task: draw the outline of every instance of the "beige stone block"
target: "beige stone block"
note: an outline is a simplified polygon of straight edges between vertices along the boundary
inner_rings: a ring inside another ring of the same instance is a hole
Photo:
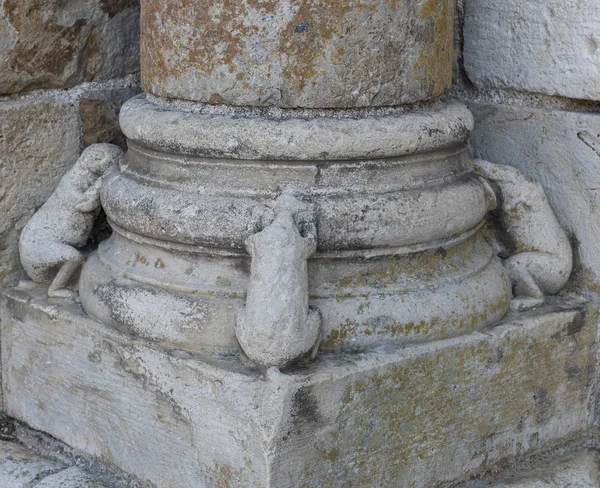
[[[73,447],[164,488],[232,486],[245,487],[432,486],[483,473],[519,455],[547,450],[562,442],[587,436],[593,423],[597,315],[584,305],[555,300],[536,312],[513,315],[498,326],[451,339],[401,348],[384,348],[352,354],[320,354],[315,363],[283,373],[271,370],[265,376],[243,366],[235,356],[217,358],[159,348],[144,340],[125,335],[87,318],[76,304],[44,298],[44,290],[33,292],[4,291],[2,307],[2,355],[5,369],[4,384],[6,413],[68,443]]]
[[[78,157],[80,146],[80,127],[76,108],[62,101],[48,99],[30,100],[0,102],[0,286],[8,286],[14,284],[23,274],[18,255],[18,238],[21,231],[31,216],[49,197],[63,175]]]
[[[79,114],[81,119],[82,127],[83,143],[84,147],[97,143],[108,143],[115,144],[125,149],[126,145],[125,138],[119,126],[119,117],[120,109],[127,100],[140,92],[139,88],[126,88],[124,89],[94,90],[86,91],[79,99]]]
[[[495,163],[513,165],[543,186],[549,201],[563,226],[570,235],[575,259],[575,271],[571,279],[571,287],[600,293],[600,114],[575,112],[493,104],[488,105],[472,103],[469,108],[473,111],[476,121],[472,142],[476,155]]]
[[[1,0],[0,5],[0,94],[16,93],[28,89],[51,88],[68,88],[84,81],[102,81],[136,72],[139,68],[139,8],[137,0],[51,0],[40,2],[36,0]]]
[[[597,0],[501,0],[465,0],[464,41],[464,63],[469,78],[478,86],[484,88],[514,88],[518,90],[542,93],[580,99],[600,100],[600,11]]]
[[[452,82],[453,40],[455,0],[423,0],[407,2],[394,0],[341,1],[337,0],[236,1],[200,0],[149,0],[142,3],[142,72],[145,91],[162,97],[195,100],[216,104],[293,107],[362,107],[399,105],[432,98],[444,92]]]

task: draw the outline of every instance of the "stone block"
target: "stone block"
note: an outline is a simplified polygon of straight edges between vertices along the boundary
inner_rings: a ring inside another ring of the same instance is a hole
[[[593,422],[597,314],[585,305],[555,300],[536,312],[510,316],[503,324],[451,339],[399,348],[380,348],[352,354],[320,354],[315,363],[282,373],[271,368],[265,375],[243,366],[236,356],[211,357],[160,348],[147,341],[131,337],[87,318],[76,303],[44,298],[45,289],[31,292],[4,291],[2,301],[2,355],[4,363],[5,406],[8,414],[81,450],[161,488],[233,486],[244,487],[433,486],[482,473],[515,456],[550,449],[558,443],[588,435]]]
[[[484,88],[514,88],[518,90],[542,93],[580,99],[600,100],[600,11],[596,0],[532,0],[528,1],[514,0],[465,0],[464,38],[464,64],[469,78],[478,86]]]
[[[82,127],[83,143],[84,147],[97,143],[108,143],[115,144],[125,149],[126,145],[125,138],[119,126],[119,117],[120,109],[127,100],[139,93],[140,88],[123,88],[125,89],[95,90],[86,91],[79,99],[79,114],[81,119]]]
[[[535,468],[523,473],[519,473],[510,479],[494,484],[491,488],[597,488],[600,484],[600,467],[598,453],[592,451],[582,453],[566,458],[556,460],[546,465]]]
[[[137,0],[50,0],[42,2],[35,0],[2,0],[0,4],[0,94],[16,93],[28,89],[51,88],[68,88],[84,81],[103,81],[139,71],[139,9]]]
[[[8,101],[0,102],[0,286],[8,286],[14,284],[23,274],[18,255],[18,236],[30,217],[49,197],[63,175],[78,158],[80,146],[80,126],[76,108],[64,102],[51,99]]]
[[[493,162],[515,166],[543,186],[550,202],[562,225],[570,234],[575,256],[575,272],[571,279],[571,286],[581,290],[590,289],[600,296],[600,220],[598,211],[600,206],[600,114],[575,112],[504,105],[485,105],[473,103],[469,107],[477,118],[471,142],[476,155]]]

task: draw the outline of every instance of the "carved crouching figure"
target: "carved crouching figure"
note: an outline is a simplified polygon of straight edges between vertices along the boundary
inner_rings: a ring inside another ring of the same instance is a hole
[[[49,284],[48,297],[71,297],[74,293],[66,288],[85,260],[84,254],[78,249],[86,244],[101,206],[100,201],[100,190],[105,174],[117,164],[122,152],[118,147],[108,144],[96,144],[87,148],[78,160],[62,179],[54,192],[48,200],[33,216],[26,225],[20,237],[19,248],[22,265],[33,282],[40,284]],[[27,283],[22,283],[21,287],[28,287]]]
[[[523,174],[513,167],[495,164],[478,159],[475,163],[475,170],[490,182],[498,198],[498,207],[495,212],[499,221],[500,241],[504,241],[507,257],[504,262],[513,286],[514,298],[511,308],[521,310],[537,306],[544,302],[544,295],[558,293],[568,281],[572,268],[572,250],[567,236],[561,227],[549,203],[541,186],[528,180]]]
[[[245,244],[252,259],[250,283],[248,287],[246,305],[238,312],[235,328],[240,346],[249,359],[260,366],[282,368],[316,353],[318,348],[321,330],[321,317],[319,311],[308,306],[308,283],[307,260],[316,250],[315,235],[301,236],[295,220],[302,217],[301,203],[288,195],[278,199],[279,208],[272,223],[261,231],[249,237]]]

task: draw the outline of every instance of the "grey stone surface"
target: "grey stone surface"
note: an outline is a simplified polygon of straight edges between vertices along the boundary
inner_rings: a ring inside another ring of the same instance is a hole
[[[452,82],[452,50],[455,0],[426,0],[418,2],[375,0],[344,2],[337,0],[287,0],[283,2],[242,0],[226,3],[214,0],[149,0],[142,3],[142,70],[145,91],[164,97],[243,106],[336,107],[395,106],[435,97],[445,91]]]
[[[63,0],[1,0],[0,5],[0,94],[10,94],[29,89],[50,88],[68,88],[84,81],[100,81],[124,76],[139,71],[139,6],[137,0]]]
[[[537,467],[526,472],[517,474],[510,479],[492,485],[492,488],[597,488],[600,484],[600,466],[598,452],[591,451],[575,455],[567,458],[557,459],[549,464]]]
[[[47,476],[60,472],[67,467],[63,464],[43,458],[16,444],[0,441],[0,486],[3,488],[29,488],[33,486],[41,486],[37,484]]]
[[[244,353],[253,361],[263,367],[280,367],[289,366],[312,353],[316,355],[321,335],[322,318],[318,310],[309,307],[308,272],[307,260],[316,252],[316,240],[314,220],[314,207],[306,205],[291,196],[285,194],[275,202],[274,219],[258,232],[247,239],[246,246],[251,258],[251,268],[246,303],[236,314],[235,333]],[[306,235],[300,234],[299,225]]]
[[[46,299],[43,292],[5,291],[2,306],[2,354],[5,365],[5,403],[8,414],[67,442],[72,446],[163,488],[222,486],[249,487],[258,485],[281,488],[305,486],[429,486],[484,472],[515,457],[546,450],[567,439],[587,436],[593,424],[597,322],[597,314],[585,305],[555,300],[534,313],[513,315],[499,326],[447,340],[399,348],[383,348],[352,354],[320,355],[315,363],[283,374],[270,369],[266,376],[242,365],[236,357],[212,358],[159,348],[145,340],[133,338],[87,318],[73,302]]]
[[[69,466],[68,462],[61,461],[44,457],[29,449],[13,442],[0,441],[0,487],[6,488],[110,488],[76,466]]]
[[[560,222],[569,235],[573,246],[575,261],[575,271],[569,286],[600,293],[600,271],[599,263],[600,249],[600,222],[598,218],[600,178],[600,114],[595,114],[504,105],[483,105],[474,103],[469,106],[473,111],[477,121],[471,142],[477,155],[492,162],[516,167],[542,186]]]
[[[73,278],[85,260],[85,256],[81,250],[88,241],[96,218],[101,208],[100,199],[100,189],[107,173],[118,165],[122,152],[117,146],[106,144],[96,144],[87,148],[70,170],[66,173],[49,199],[29,220],[22,231],[19,242],[19,252],[22,265],[30,278],[37,284],[50,284],[48,291],[49,296],[70,296],[72,292],[67,289]]]
[[[528,180],[526,176],[518,170],[510,166],[495,164],[482,160],[476,160],[475,169],[490,182],[497,192],[498,206],[494,212],[496,219],[496,232],[498,244],[505,243],[503,253],[505,258],[504,263],[512,283],[514,292],[513,307],[531,307],[543,303],[545,295],[558,293],[566,284],[572,271],[572,250],[567,236],[556,217],[541,186]]]
[[[37,488],[110,488],[105,485],[95,480],[89,475],[77,467],[70,467],[58,473],[46,477],[34,486]]]
[[[47,99],[37,100],[32,99],[16,101],[0,101],[0,287],[14,284],[24,276],[19,260],[18,251],[18,239],[23,228],[31,216],[49,197],[54,190],[60,179],[76,160],[80,149],[80,127],[76,108],[62,101]]]
[[[250,277],[250,258],[244,242],[255,231],[254,210],[273,203],[284,191],[314,207],[317,252],[308,259],[309,300],[323,315],[324,348],[353,347],[451,336],[501,319],[510,305],[510,287],[505,270],[480,235],[480,226],[494,201],[466,155],[466,140],[473,119],[462,104],[437,102],[413,109],[332,112],[215,108],[186,104],[159,104],[139,97],[125,104],[120,117],[130,146],[121,168],[110,176],[102,190],[102,205],[115,231],[83,268],[80,284],[82,306],[93,318],[122,330],[191,352],[234,353],[239,349],[234,332],[234,314],[245,303]],[[162,321],[153,318],[160,312]]]
[[[167,103],[153,97],[147,98],[140,96],[129,101],[124,105],[120,115],[121,128],[128,139],[150,149],[170,153],[220,159],[310,161],[328,161],[362,159],[389,158],[444,148],[464,142],[473,126],[472,114],[459,101],[437,102],[414,108],[394,108],[365,111],[285,111],[274,109],[229,108],[179,102]]]
[[[537,92],[580,99],[600,100],[600,11],[596,0],[525,0],[465,0],[464,39],[464,66],[469,77],[478,87],[513,88],[524,91]]]

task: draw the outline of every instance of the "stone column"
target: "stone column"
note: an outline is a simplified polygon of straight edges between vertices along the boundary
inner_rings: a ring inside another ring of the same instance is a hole
[[[470,112],[459,103],[438,98],[451,84],[454,0],[399,2],[395,0],[307,0],[218,2],[147,0],[142,5],[142,70],[145,95],[130,100],[121,111],[121,126],[128,139],[129,153],[102,190],[102,202],[115,233],[84,267],[81,283],[81,302],[90,316],[125,331],[188,351],[227,354],[239,351],[234,329],[236,313],[244,306],[250,278],[250,257],[245,246],[246,239],[263,228],[262,214],[277,207],[277,197],[286,192],[313,209],[317,249],[308,262],[309,302],[322,313],[322,350],[355,348],[456,335],[496,321],[504,315],[510,303],[510,285],[504,270],[479,232],[485,215],[496,204],[486,184],[474,174],[465,147],[473,122]]]

